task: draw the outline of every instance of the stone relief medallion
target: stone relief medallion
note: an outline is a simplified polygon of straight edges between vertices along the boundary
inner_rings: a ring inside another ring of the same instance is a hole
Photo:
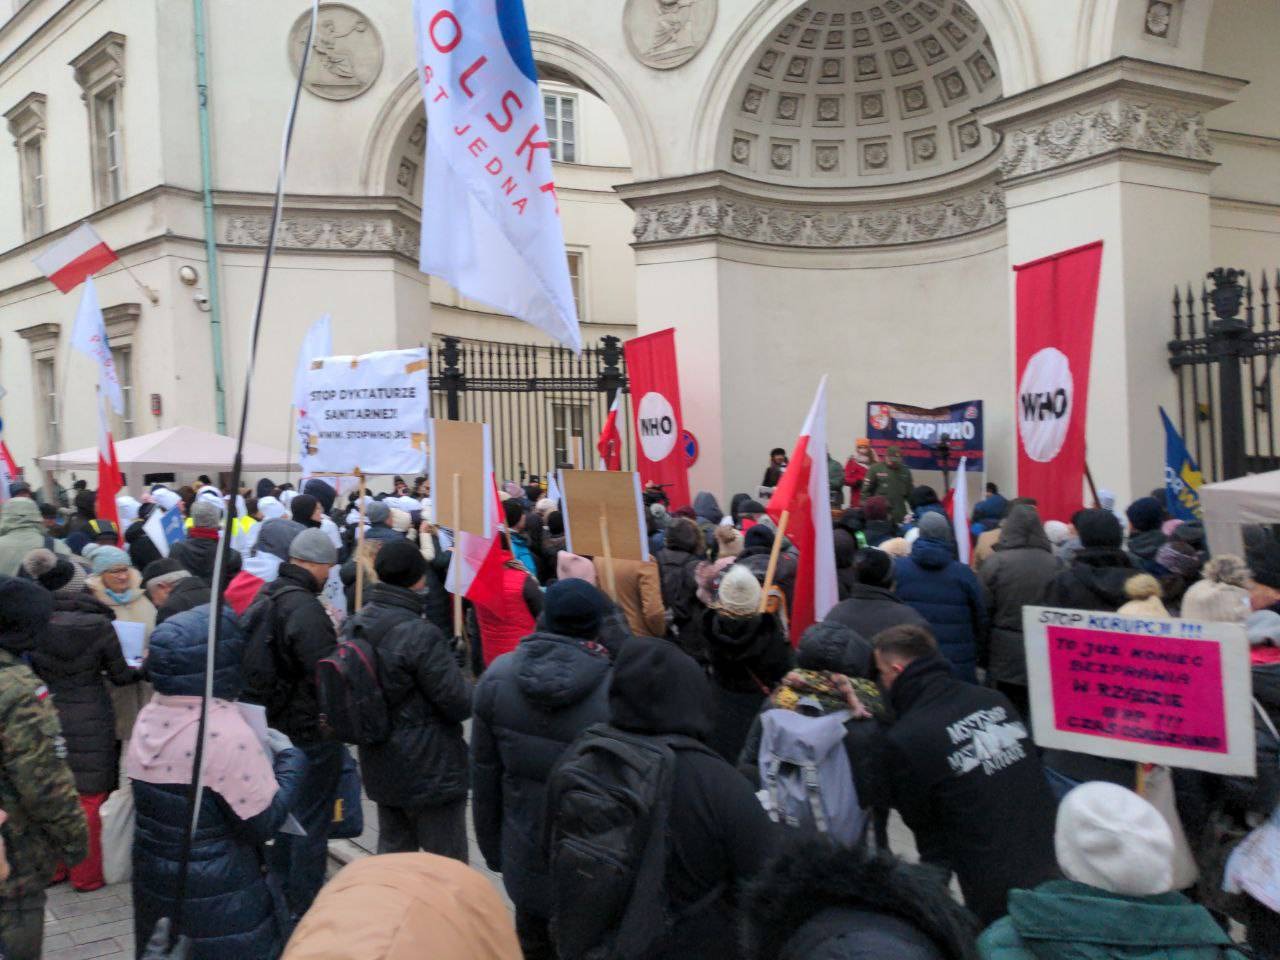
[[[314,94],[326,99],[341,101],[355,98],[370,88],[380,73],[383,61],[383,46],[379,34],[371,22],[355,8],[343,3],[321,3],[315,34],[304,80],[305,87]],[[296,73],[300,66],[311,15],[307,12],[296,20],[290,32],[289,53],[292,70]]]
[[[623,14],[626,37],[633,55],[642,63],[655,69],[673,69],[689,61],[705,45],[715,23],[717,12],[717,0],[628,0]]]

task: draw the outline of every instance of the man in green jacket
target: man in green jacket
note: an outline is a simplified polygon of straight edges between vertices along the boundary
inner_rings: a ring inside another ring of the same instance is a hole
[[[89,850],[88,830],[66,757],[66,749],[57,715],[47,689],[20,657],[34,646],[53,612],[53,595],[32,581],[0,576],[0,808],[8,815],[2,833],[11,870],[0,886],[0,953],[6,960],[40,960],[43,935],[45,891],[59,863],[70,866],[83,861]]]
[[[51,538],[42,518],[38,505],[30,497],[13,497],[0,510],[0,576],[17,576],[21,567],[22,561],[29,552],[43,547],[54,551],[59,554],[69,556],[71,552],[64,542]]]
[[[982,960],[1245,960],[1205,908],[1172,891],[1174,841],[1168,823],[1152,805],[1128,789],[1105,782],[1089,782],[1073,789],[1061,802],[1056,820],[1055,845],[1058,863],[1067,879],[1046,882],[1031,890],[1013,890],[1009,896],[1009,915],[994,923],[977,943]]]
[[[901,524],[909,509],[909,498],[913,488],[912,472],[903,463],[901,448],[895,445],[887,448],[885,460],[872,463],[863,482],[862,493],[863,501],[872,496],[883,496],[889,501],[891,517],[895,525]]]

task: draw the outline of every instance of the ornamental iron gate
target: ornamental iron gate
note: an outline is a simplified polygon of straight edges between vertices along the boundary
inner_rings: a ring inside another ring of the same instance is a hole
[[[597,460],[596,443],[615,395],[628,390],[624,359],[619,337],[603,336],[598,347],[585,347],[579,356],[564,347],[492,342],[443,336],[434,338],[429,350],[432,414],[452,420],[483,421],[491,425],[495,474],[499,483],[511,480],[523,483],[530,477],[543,477],[564,464],[594,470]],[[633,440],[627,403],[619,411],[623,469],[633,469]]]
[[[1173,338],[1168,344],[1170,364],[1178,379],[1178,411],[1180,431],[1208,483],[1280,468],[1276,439],[1275,410],[1280,397],[1273,371],[1280,351],[1280,270],[1274,271],[1270,282],[1264,270],[1256,289],[1248,272],[1220,267],[1207,275],[1214,288],[1202,282],[1198,294],[1189,283],[1184,292],[1175,286],[1173,301]]]

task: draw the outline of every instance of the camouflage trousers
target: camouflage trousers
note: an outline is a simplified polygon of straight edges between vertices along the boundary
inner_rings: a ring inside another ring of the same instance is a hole
[[[40,960],[42,948],[46,894],[42,891],[25,897],[10,899],[0,903],[0,960]]]

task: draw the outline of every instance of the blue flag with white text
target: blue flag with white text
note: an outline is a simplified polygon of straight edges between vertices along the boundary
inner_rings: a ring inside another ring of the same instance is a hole
[[[1187,521],[1200,521],[1202,517],[1199,489],[1204,483],[1204,478],[1195,461],[1190,454],[1181,435],[1164,410],[1160,407],[1160,413],[1165,429],[1166,441],[1165,485],[1167,496],[1167,506],[1170,517]]]

